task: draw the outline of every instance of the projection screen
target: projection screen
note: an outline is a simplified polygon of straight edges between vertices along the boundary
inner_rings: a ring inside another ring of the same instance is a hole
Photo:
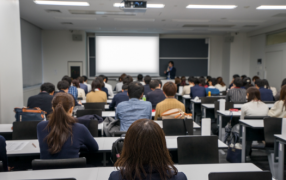
[[[149,36],[116,36],[96,35],[96,75],[103,74],[107,76],[118,76],[124,73],[134,76],[138,75],[140,73],[144,75],[159,76],[159,35]]]

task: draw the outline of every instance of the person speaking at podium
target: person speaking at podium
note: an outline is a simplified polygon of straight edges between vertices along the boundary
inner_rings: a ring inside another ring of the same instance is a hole
[[[174,66],[174,62],[172,61],[170,61],[166,72],[165,70],[164,73],[165,75],[166,73],[167,79],[175,79],[176,73],[176,68]]]

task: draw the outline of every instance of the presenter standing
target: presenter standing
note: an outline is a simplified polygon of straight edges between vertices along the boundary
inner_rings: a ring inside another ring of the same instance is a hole
[[[163,71],[165,72],[163,73],[167,75],[167,79],[175,79],[176,73],[176,68],[174,66],[174,62],[172,61],[170,61],[168,66],[167,71]]]

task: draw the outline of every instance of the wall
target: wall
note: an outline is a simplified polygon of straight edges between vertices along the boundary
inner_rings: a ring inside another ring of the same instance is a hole
[[[21,46],[21,41],[19,4],[19,0],[1,0],[0,5],[0,22],[1,26],[0,41],[1,39],[0,48],[0,52],[1,56],[0,61],[1,64],[0,69],[0,123],[11,123],[15,120],[14,115],[13,109],[16,107],[21,107],[23,104],[23,92],[22,69]]]
[[[42,30],[43,53],[43,66],[44,82],[48,82],[52,83],[56,86],[59,80],[60,81],[64,75],[68,75],[68,61],[83,61],[83,67],[87,66],[86,65],[86,33],[82,31],[78,33],[83,35],[83,41],[73,41],[71,32],[67,30]],[[83,68],[83,75],[87,74],[86,73],[86,68]]]
[[[224,83],[229,84],[230,80],[229,76],[230,70],[230,44],[232,44],[228,41],[224,41],[223,44],[223,49],[222,66],[222,75]]]

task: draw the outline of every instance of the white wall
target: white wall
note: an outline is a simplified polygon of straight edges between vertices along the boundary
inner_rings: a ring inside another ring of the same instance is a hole
[[[83,67],[87,66],[86,65],[86,33],[82,31],[81,33],[83,37],[83,41],[73,41],[71,32],[67,30],[42,30],[43,53],[43,62],[44,82],[48,82],[53,83],[56,87],[59,80],[60,81],[64,75],[68,75],[68,61],[83,61]],[[86,68],[83,68],[83,74],[86,75]]]
[[[249,73],[250,77],[252,77],[256,75],[261,77],[262,79],[264,76],[264,71],[263,67],[265,63],[265,54],[266,40],[266,36],[267,35],[264,34],[260,35],[254,36],[250,38],[250,68]],[[258,59],[262,59],[262,64],[260,65],[258,65],[257,61]]]
[[[229,76],[230,72],[230,44],[232,44],[228,41],[224,41],[223,44],[223,49],[222,66],[222,75],[224,83],[229,84],[230,80]]]
[[[23,104],[23,92],[22,69],[21,46],[20,25],[19,2],[18,0],[0,0],[0,22],[1,26],[0,41],[0,52],[1,56],[0,61],[1,64],[0,69],[0,123],[11,123],[15,121],[13,109],[16,107],[21,107]]]

